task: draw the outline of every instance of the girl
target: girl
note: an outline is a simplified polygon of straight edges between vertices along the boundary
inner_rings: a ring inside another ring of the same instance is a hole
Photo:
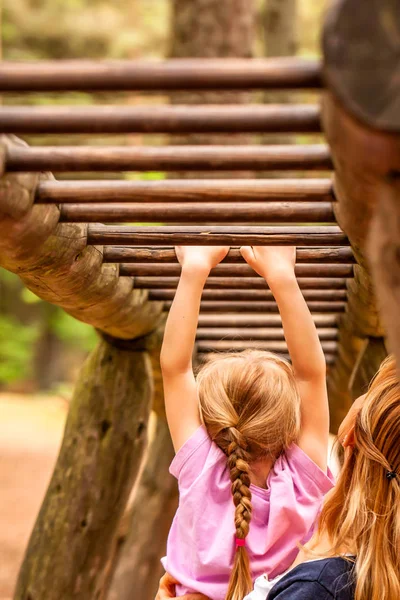
[[[289,568],[298,553],[298,544],[309,538],[324,495],[334,485],[327,472],[327,457],[329,422],[324,357],[316,329],[295,277],[295,248],[241,248],[242,256],[267,282],[278,304],[292,366],[280,357],[266,352],[251,352],[223,355],[206,365],[195,380],[192,367],[192,358],[202,291],[210,270],[225,257],[229,249],[221,247],[198,248],[187,247],[176,250],[182,269],[179,285],[167,320],[161,357],[167,418],[176,455],[169,471],[178,479],[180,502],[168,539],[167,556],[163,563],[167,571],[180,582],[176,593],[201,592],[213,600],[241,600],[252,588],[253,579],[263,573],[273,577]]]
[[[250,597],[272,600],[396,600],[400,597],[400,386],[394,358],[389,356],[382,364],[371,384],[368,393],[356,400],[339,429],[339,439],[345,450],[345,460],[337,485],[327,498],[322,511],[316,536],[304,547],[295,563],[299,565],[284,575],[268,594],[267,584],[260,579]],[[162,579],[157,600],[169,600],[175,597],[175,581],[167,575]],[[187,595],[184,600],[208,600],[203,595]]]

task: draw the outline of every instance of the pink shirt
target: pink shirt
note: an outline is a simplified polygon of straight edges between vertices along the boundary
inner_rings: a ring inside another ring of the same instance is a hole
[[[180,496],[179,506],[170,531],[167,546],[167,557],[162,560],[164,568],[183,585],[177,587],[177,595],[182,595],[191,591],[201,592],[213,600],[224,600],[226,593],[235,550],[234,508],[226,456],[210,438],[202,425],[177,453],[169,470],[178,480]],[[277,459],[267,479],[267,490],[251,485],[253,513],[246,544],[249,554],[253,580],[264,573],[272,578],[288,569],[298,554],[297,543],[308,541],[325,493],[333,487],[334,483],[331,473],[325,474],[298,446],[293,445],[285,454]]]

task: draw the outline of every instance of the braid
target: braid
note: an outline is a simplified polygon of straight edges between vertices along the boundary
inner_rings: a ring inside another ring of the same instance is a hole
[[[249,526],[252,514],[249,468],[250,455],[246,450],[247,445],[243,437],[236,428],[231,427],[228,434],[232,441],[230,443],[227,450],[228,460],[228,465],[230,470],[231,488],[234,504],[236,508],[235,513],[236,538],[245,539],[249,531]]]
[[[226,431],[228,442],[226,453],[228,457],[228,464],[230,472],[231,488],[235,510],[235,520],[236,538],[244,540],[248,534],[252,514],[252,510],[250,486],[250,470],[249,463],[251,458],[245,438],[235,427],[229,427]],[[246,548],[242,546],[236,548],[233,568],[231,574],[226,600],[240,600],[252,590],[252,580],[248,555]]]

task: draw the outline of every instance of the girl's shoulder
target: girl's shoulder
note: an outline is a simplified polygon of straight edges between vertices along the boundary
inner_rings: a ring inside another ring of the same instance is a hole
[[[325,494],[335,485],[335,479],[329,468],[324,472],[300,447],[293,443],[276,461],[272,469],[267,483],[271,488],[278,483],[286,484],[292,487],[300,493],[307,492],[307,494],[316,495]]]
[[[323,600],[329,600],[333,598],[336,600],[353,600],[355,585],[354,560],[338,557],[308,561],[302,563],[284,575],[272,589],[268,596],[268,600],[313,600],[316,598]]]

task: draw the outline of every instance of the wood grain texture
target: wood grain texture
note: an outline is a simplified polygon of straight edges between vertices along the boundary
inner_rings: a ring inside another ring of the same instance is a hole
[[[267,202],[272,201],[303,202],[307,203],[314,202],[317,206],[322,202],[331,202],[333,198],[331,192],[332,184],[330,179],[292,179],[284,179],[240,180],[242,179],[192,180],[126,181],[50,181],[39,184],[35,199],[37,203],[51,203],[56,202],[65,204],[102,203],[159,203],[163,204],[178,203],[185,203],[195,209],[197,203],[202,203]]]
[[[249,301],[260,300],[274,300],[271,290],[253,289],[233,289],[207,289],[203,290],[202,297],[203,300],[234,300],[241,301],[245,300]],[[303,290],[303,295],[306,300],[325,301],[329,301],[346,300],[347,296],[346,290],[332,290],[323,289],[319,290]],[[175,295],[175,289],[150,289],[148,296],[148,300],[165,301],[172,301]]]
[[[209,328],[232,327],[275,327],[282,328],[282,323],[280,315],[276,314],[260,314],[248,313],[246,314],[201,314],[199,317],[199,328],[205,327]],[[338,315],[326,314],[313,314],[313,320],[317,327],[328,327],[326,328],[336,327],[338,322]]]
[[[104,582],[104,569],[111,550],[117,524],[122,514],[146,444],[148,417],[151,405],[151,376],[149,359],[146,353],[120,350],[102,340],[82,368],[72,400],[61,449],[45,498],[32,533],[18,579],[15,595],[16,600],[43,598],[54,600],[62,598],[94,600],[100,596]]]
[[[288,227],[282,226],[269,227],[209,226],[183,226],[147,227],[88,225],[88,244],[115,245],[177,245],[226,245],[230,246],[241,245],[285,245],[308,246],[341,246],[348,245],[347,236],[336,226],[305,227],[297,226]]]
[[[283,328],[240,327],[210,328],[198,328],[196,336],[196,340],[244,340],[285,341]],[[318,328],[318,335],[320,340],[331,341],[337,339],[337,328]]]
[[[167,171],[171,170],[198,171],[225,171],[247,170],[256,171],[285,170],[320,171],[333,169],[328,147],[321,144],[297,145],[288,145],[230,146],[215,145],[209,146],[168,146],[164,147],[144,146],[52,146],[21,148],[13,147],[8,150],[4,158],[5,169],[9,172],[50,170],[55,171]]]
[[[148,107],[144,106],[128,107],[103,106],[83,107],[68,106],[60,107],[35,107],[17,106],[0,108],[0,133],[27,134],[41,134],[84,133],[88,134],[135,133],[166,133],[171,134],[194,133],[232,133],[317,132],[321,131],[320,120],[320,111],[318,106],[297,104],[292,106],[284,105],[220,106],[216,105],[194,106],[167,106],[163,105]]]
[[[221,290],[228,289],[255,290],[268,290],[267,283],[259,276],[246,278],[238,277],[209,277],[206,282],[205,289]],[[346,289],[346,278],[323,278],[311,277],[309,278],[298,278],[298,282],[301,289],[306,290],[341,290]],[[179,279],[178,277],[134,277],[134,288],[139,289],[176,289]]]
[[[163,277],[179,277],[181,269],[180,264],[151,264],[143,263],[129,264],[122,263],[119,270],[120,276]],[[349,278],[353,277],[353,265],[331,264],[320,265],[318,264],[299,264],[294,267],[297,277],[318,277]],[[256,272],[247,264],[219,264],[209,272],[211,277],[248,277],[253,278]]]
[[[42,299],[60,306],[73,316],[117,337],[132,338],[144,335],[154,330],[162,319],[162,303],[147,303],[145,291],[133,290],[132,279],[119,278],[116,265],[102,263],[102,247],[87,246],[87,225],[59,224],[59,209],[54,205],[37,205],[32,203],[38,179],[37,174],[5,174],[0,182],[3,189],[0,199],[0,265],[19,275],[26,286]],[[15,143],[12,139],[6,143]]]

